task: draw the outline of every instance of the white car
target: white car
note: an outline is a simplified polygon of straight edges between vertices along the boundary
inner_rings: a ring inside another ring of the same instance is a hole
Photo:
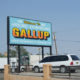
[[[39,72],[43,71],[43,64],[51,64],[52,66],[52,70],[58,70],[62,73],[64,73],[68,71],[72,71],[75,72],[79,67],[80,69],[80,59],[75,55],[59,55],[55,56],[49,56],[44,58],[44,59],[37,63],[33,65],[33,69],[35,72]]]

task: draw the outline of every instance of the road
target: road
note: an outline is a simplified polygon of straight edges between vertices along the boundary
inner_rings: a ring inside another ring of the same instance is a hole
[[[70,73],[63,73],[65,74],[61,73],[52,73],[52,78],[58,78],[63,79],[61,78],[65,79],[69,79],[70,78],[72,80],[80,80],[80,70],[79,72],[73,73],[72,72],[70,77],[69,74]],[[26,73],[25,72],[23,73],[18,74],[18,75],[31,76],[35,76],[42,77],[43,75],[43,73],[34,73],[30,72]]]
[[[0,80],[5,80],[3,79],[4,75],[3,73],[2,73],[0,73]]]
[[[58,78],[63,79],[61,78],[65,79],[69,79],[69,74],[67,73],[62,74],[64,73],[52,73],[52,78]],[[42,77],[43,75],[43,73],[37,73],[29,72],[25,72],[23,73],[16,73],[16,75],[20,75],[29,76],[35,76]],[[71,73],[71,78],[70,76],[71,79],[69,80],[80,80],[80,71],[76,73]],[[3,80],[4,74],[5,73],[0,73],[0,80]]]

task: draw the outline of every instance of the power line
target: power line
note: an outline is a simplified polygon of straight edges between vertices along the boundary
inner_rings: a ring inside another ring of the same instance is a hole
[[[68,40],[61,40],[57,39],[57,41],[64,41],[71,42],[75,42],[80,43],[80,41]]]

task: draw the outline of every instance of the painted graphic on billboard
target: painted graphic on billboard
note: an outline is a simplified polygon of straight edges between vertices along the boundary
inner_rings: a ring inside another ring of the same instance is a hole
[[[45,46],[51,46],[52,44],[52,32],[51,23],[38,21],[36,20],[31,20],[22,18],[10,17],[9,17],[8,21],[9,19],[9,44],[16,45],[30,45]]]

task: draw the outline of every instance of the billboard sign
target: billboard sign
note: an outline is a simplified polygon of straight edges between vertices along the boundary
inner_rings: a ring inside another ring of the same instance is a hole
[[[30,45],[45,46],[51,46],[52,44],[52,34],[51,23],[34,20],[31,20],[22,18],[10,17],[8,17],[8,21],[9,25],[8,23],[9,33],[9,44],[16,45]]]

